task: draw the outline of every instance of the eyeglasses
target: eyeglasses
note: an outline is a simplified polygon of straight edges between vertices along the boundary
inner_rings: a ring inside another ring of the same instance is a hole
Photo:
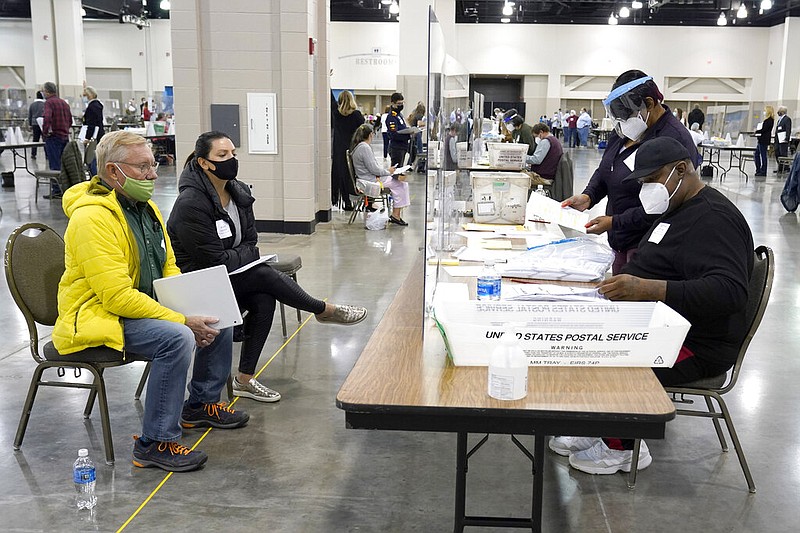
[[[154,174],[156,172],[159,166],[159,162],[155,161],[151,163],[134,164],[122,161],[115,162],[120,163],[128,165],[135,168],[139,170],[140,175],[147,175],[151,170]]]

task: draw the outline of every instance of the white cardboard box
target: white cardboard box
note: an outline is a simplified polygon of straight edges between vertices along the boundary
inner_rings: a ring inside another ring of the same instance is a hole
[[[489,163],[492,168],[518,170],[525,168],[526,157],[528,150],[528,145],[520,143],[507,143],[487,142]]]
[[[434,304],[437,326],[444,337],[448,352],[456,366],[487,366],[490,353],[499,343],[503,335],[512,334],[518,338],[531,366],[611,366],[634,367],[669,367],[673,365],[691,324],[676,312],[661,302],[615,302],[600,300],[593,302],[533,302],[499,301],[493,302],[440,298]]]
[[[530,182],[530,178],[527,174],[507,172],[471,172],[473,203],[473,217],[475,222],[482,223],[521,225],[525,223],[525,218]]]

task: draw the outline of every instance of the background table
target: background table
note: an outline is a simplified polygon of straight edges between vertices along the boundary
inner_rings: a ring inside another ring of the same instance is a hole
[[[743,155],[747,153],[754,155],[757,147],[735,146],[719,146],[700,144],[699,147],[701,149],[704,163],[706,162],[716,170],[720,171],[719,177],[721,182],[732,168],[734,158],[738,163],[738,168],[741,173],[745,175],[746,183],[748,180],[748,175],[744,168],[745,162],[751,159],[744,159]],[[722,152],[729,152],[729,160],[727,168],[721,165],[720,156]],[[705,158],[708,153],[708,159]]]
[[[336,406],[344,410],[347,428],[453,432],[458,433],[455,520],[455,531],[462,531],[464,526],[523,527],[541,531],[545,442],[548,435],[609,436],[624,438],[663,438],[666,422],[675,417],[674,406],[649,368],[609,368],[529,367],[528,397],[517,401],[500,401],[487,396],[487,367],[455,367],[446,357],[439,333],[423,322],[423,275],[421,259],[396,296],[337,395]],[[467,449],[467,433],[534,435],[532,509],[531,518],[471,517],[465,513]],[[431,334],[423,341],[425,327]]]
[[[23,142],[25,143],[4,144],[0,146],[0,151],[5,150],[11,150],[13,157],[13,167],[12,172],[18,169],[22,168],[32,176],[35,174],[28,168],[27,150],[30,148],[39,147],[44,147],[44,142]],[[18,160],[22,160],[22,165],[18,165]]]

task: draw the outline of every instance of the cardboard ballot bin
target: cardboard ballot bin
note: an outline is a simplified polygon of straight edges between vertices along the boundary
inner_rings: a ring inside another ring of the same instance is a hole
[[[604,300],[564,302],[482,301],[453,299],[437,301],[434,306],[436,323],[445,340],[448,354],[456,366],[487,366],[489,357],[504,335],[514,335],[518,340],[531,366],[611,366],[634,367],[669,367],[673,365],[691,324],[679,314],[661,302],[613,302]]]
[[[471,172],[474,211],[473,215],[474,221],[479,223],[510,224],[520,225],[524,224],[530,184],[530,177],[523,173],[499,172]]]

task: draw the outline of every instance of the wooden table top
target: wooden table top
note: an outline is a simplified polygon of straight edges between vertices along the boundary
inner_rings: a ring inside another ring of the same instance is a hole
[[[434,328],[423,323],[423,269],[421,258],[399,291],[337,395],[336,405],[348,412],[371,413],[419,413],[435,411],[483,416],[575,417],[593,417],[611,419],[618,417],[634,418],[655,422],[664,422],[675,417],[674,406],[649,368],[530,367],[527,398],[515,401],[496,400],[487,395],[487,367],[455,367],[446,355],[440,334]],[[427,326],[427,343],[423,343],[423,334]]]

